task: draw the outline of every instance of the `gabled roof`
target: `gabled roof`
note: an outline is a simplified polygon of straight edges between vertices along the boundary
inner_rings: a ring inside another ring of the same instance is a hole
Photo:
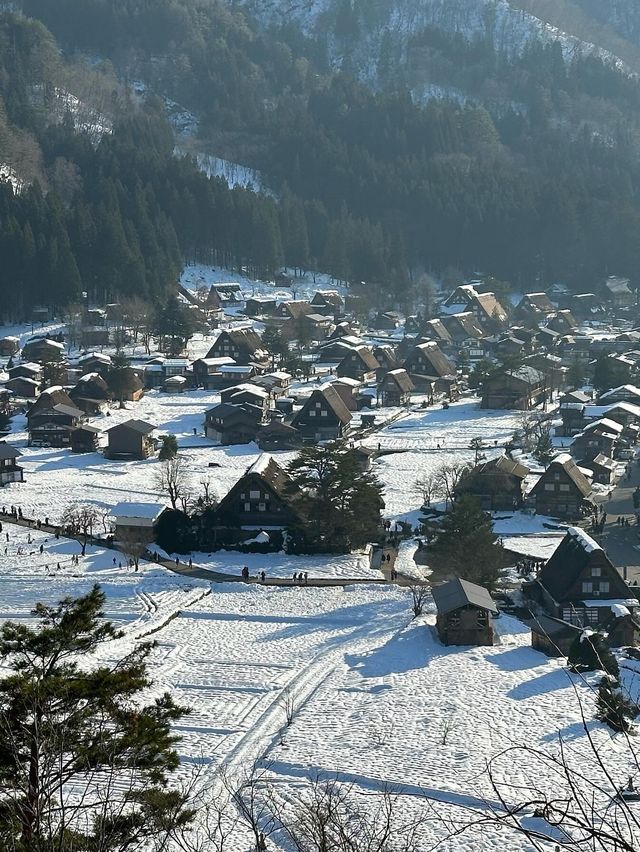
[[[3,441],[0,444],[0,460],[5,460],[17,458],[23,454],[19,450]]]
[[[431,371],[427,374],[439,377],[452,376],[456,376],[456,370],[454,366],[442,352],[436,342],[426,342],[417,345],[413,351],[409,356],[409,360],[412,354],[419,352],[427,359]]]
[[[485,332],[478,323],[474,315],[470,312],[461,312],[443,318],[443,322],[448,332],[453,339],[461,340],[469,338],[478,340],[485,336]]]
[[[586,498],[592,491],[591,485],[569,454],[562,454],[554,459],[540,478],[532,490],[531,494],[535,494],[538,490],[542,490],[542,483],[547,480],[556,472],[562,471],[566,474],[576,487],[581,495]]]
[[[314,312],[309,302],[305,300],[298,300],[296,301],[284,301],[277,307],[285,309],[291,318],[295,320],[304,317],[308,314]]]
[[[477,293],[472,300],[472,304],[477,305],[488,319],[492,319],[502,321],[506,319],[507,315],[504,309],[493,292],[486,293]]]
[[[507,475],[514,476],[520,479],[525,479],[529,474],[529,468],[522,464],[513,460],[503,455],[496,458],[480,464],[472,471],[477,474],[498,472]]]
[[[524,294],[517,308],[521,309],[530,307],[539,312],[546,313],[552,313],[555,309],[548,297],[546,293],[542,292]]]
[[[322,396],[339,421],[344,425],[348,424],[352,418],[351,413],[335,388],[331,384],[327,384],[313,391],[313,392],[301,410],[294,417],[292,424],[295,427],[300,419],[312,405],[318,400],[318,396]]]
[[[599,454],[588,464],[596,465],[611,471],[615,470],[616,466],[616,462],[614,460],[603,454]]]
[[[226,337],[228,339],[240,348],[245,349],[254,354],[259,351],[264,351],[264,345],[260,336],[256,331],[250,328],[223,330],[214,343],[206,357],[215,357],[210,354],[216,346]]]
[[[259,409],[243,405],[233,404],[229,402],[223,402],[207,410],[205,414],[207,419],[216,418],[222,419],[229,425],[239,421],[255,423],[260,419],[261,413]]]
[[[395,370],[388,371],[383,380],[391,379],[402,392],[410,392],[414,390],[415,386],[409,375],[405,369],[395,369]]]
[[[634,385],[626,384],[606,391],[600,395],[599,401],[607,401],[609,397],[623,394],[631,397],[640,399],[640,388]]]
[[[239,479],[221,501],[218,507],[218,511],[225,509],[225,504],[231,501],[233,494],[241,487],[244,480],[250,477],[257,477],[266,485],[299,516],[303,513],[301,503],[304,496],[291,477],[275,460],[269,453],[263,453],[258,458],[247,470],[243,476]]]
[[[351,358],[354,352],[359,358],[363,366],[369,371],[377,370],[380,366],[371,349],[365,345],[361,345],[354,348],[352,352],[347,352],[342,360],[345,361]]]
[[[147,435],[156,429],[156,426],[144,421],[137,419],[131,419],[111,427],[105,431],[108,433],[118,429],[128,429],[143,435]]]
[[[35,415],[54,408],[57,405],[62,404],[71,408],[75,408],[73,401],[62,387],[58,386],[54,386],[43,391],[38,399],[29,409],[26,416],[28,420]]]
[[[452,337],[445,324],[442,319],[436,318],[427,321],[424,325],[423,337],[432,337],[438,340],[448,343],[452,341]]]
[[[627,585],[612,565],[602,548],[584,530],[570,526],[564,539],[540,572],[537,580],[549,593],[556,602],[561,602],[568,594],[584,570],[592,561],[602,567],[609,567],[607,579],[611,582],[609,595],[602,595],[603,601],[608,598],[632,597]]]
[[[311,302],[312,305],[329,305],[333,307],[342,307],[344,301],[341,295],[336,291],[316,291]]]
[[[499,612],[488,590],[480,586],[460,578],[456,578],[446,583],[432,587],[432,594],[439,614],[446,614],[461,607],[472,606],[495,613]]]

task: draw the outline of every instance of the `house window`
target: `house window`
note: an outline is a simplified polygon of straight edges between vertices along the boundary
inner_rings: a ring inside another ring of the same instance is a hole
[[[322,404],[320,401],[317,401],[315,404],[315,408],[318,409],[320,409]]]
[[[601,581],[599,585],[599,591],[602,593],[609,593],[610,585],[608,581]]]
[[[266,510],[266,504],[265,502],[261,502],[258,504],[258,508],[260,512],[265,512]]]
[[[328,413],[327,412],[326,410],[322,410],[321,413],[321,417],[326,417]]]
[[[245,502],[244,505],[244,511],[246,512],[250,512],[251,510],[251,505],[249,502]]]
[[[561,492],[569,492],[569,485],[567,484],[560,484],[559,488]]]
[[[477,613],[477,624],[478,628],[486,628],[488,623],[487,612],[483,610],[479,610]]]
[[[545,491],[551,492],[555,490],[555,487],[553,483],[545,483],[545,487],[544,485]]]
[[[599,623],[600,619],[599,609],[595,607],[584,610],[584,623],[587,624],[596,625]]]
[[[313,409],[312,408],[309,412],[309,414],[311,417],[315,417],[316,415],[316,411]]]
[[[554,478],[554,480],[559,481],[560,479],[560,474],[561,473],[557,472],[553,474]]]
[[[256,500],[260,498],[261,494],[262,493],[258,490],[250,490],[249,493],[249,498],[252,500]]]
[[[592,593],[593,591],[593,583],[589,581],[584,581],[586,582],[582,582],[582,593]]]
[[[593,566],[591,569],[591,577],[593,578],[602,576],[601,575],[601,570],[600,566]]]

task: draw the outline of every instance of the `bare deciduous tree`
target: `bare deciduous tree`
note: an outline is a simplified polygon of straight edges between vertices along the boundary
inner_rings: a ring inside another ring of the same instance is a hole
[[[81,537],[82,555],[85,556],[87,541],[92,534],[94,528],[100,520],[100,515],[96,507],[90,504],[73,504],[64,511],[61,520],[61,525],[69,530],[71,535]]]
[[[416,844],[417,834],[422,820],[411,817],[406,820],[401,817],[403,811],[399,804],[399,795],[388,788],[383,788],[377,796],[375,808],[371,808],[354,788],[335,779],[323,780],[315,779],[292,806],[278,809],[278,819],[294,850],[298,852],[408,852],[417,848]]]
[[[421,615],[425,605],[430,596],[430,587],[428,584],[420,582],[415,582],[409,586],[412,596],[412,610],[415,618]]]
[[[141,540],[139,532],[132,528],[121,528],[118,532],[118,543],[124,555],[133,562],[134,570],[139,571],[139,561],[145,554],[147,550],[147,544]]]
[[[156,473],[156,483],[159,491],[167,495],[169,499],[173,509],[177,509],[179,504],[185,512],[190,496],[189,481],[184,461],[181,457],[177,456],[160,462],[160,466]]]
[[[422,500],[422,505],[426,507],[431,506],[431,501],[437,498],[439,494],[438,489],[439,481],[435,473],[430,473],[422,476],[417,479],[415,483],[415,491]]]
[[[444,463],[439,466],[434,473],[437,488],[445,497],[447,504],[453,503],[455,498],[456,489],[461,480],[470,469],[470,465],[466,463],[458,462],[452,463]]]
[[[294,718],[296,707],[294,694],[290,686],[286,686],[282,692],[280,700],[285,713],[286,722],[286,726],[290,727]]]

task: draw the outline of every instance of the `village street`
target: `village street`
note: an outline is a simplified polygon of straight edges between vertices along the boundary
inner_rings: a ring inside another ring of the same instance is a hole
[[[622,478],[608,501],[603,502],[607,516],[607,521],[604,534],[598,538],[608,555],[612,563],[631,584],[640,583],[640,526],[636,526],[636,517],[632,498],[633,492],[640,483],[640,465],[633,463],[630,479]],[[617,525],[615,520],[620,516],[628,519],[632,526],[622,527]]]

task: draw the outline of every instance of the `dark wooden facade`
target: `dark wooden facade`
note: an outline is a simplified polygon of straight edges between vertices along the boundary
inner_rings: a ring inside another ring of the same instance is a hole
[[[156,426],[140,420],[130,420],[106,430],[108,438],[108,445],[105,451],[105,457],[111,459],[145,459],[151,457],[155,452],[155,443],[152,438],[152,433]]]
[[[543,567],[535,582],[525,587],[526,594],[539,605],[552,617],[581,628],[589,627],[607,630],[611,646],[635,645],[640,625],[637,620],[640,604],[625,581],[614,567],[601,547],[580,528],[569,528],[565,537],[553,555]]]
[[[578,519],[582,514],[582,510],[591,495],[591,486],[588,480],[570,456],[564,455],[555,459],[540,478],[529,495],[528,500],[535,508],[536,513],[566,519]]]
[[[446,645],[490,646],[494,644],[493,616],[497,614],[497,608],[488,591],[482,587],[464,580],[457,578],[447,583],[433,587],[432,591],[437,610],[436,627],[440,640]]]
[[[305,441],[313,441],[332,440],[342,437],[347,431],[352,415],[335,389],[329,385],[313,391],[313,392],[301,410],[296,413],[291,424],[300,434]]]
[[[494,373],[486,378],[483,383],[481,409],[504,409],[529,410],[544,402],[547,394],[546,382],[543,374],[534,368],[528,367],[523,367],[517,370],[506,370]]]

